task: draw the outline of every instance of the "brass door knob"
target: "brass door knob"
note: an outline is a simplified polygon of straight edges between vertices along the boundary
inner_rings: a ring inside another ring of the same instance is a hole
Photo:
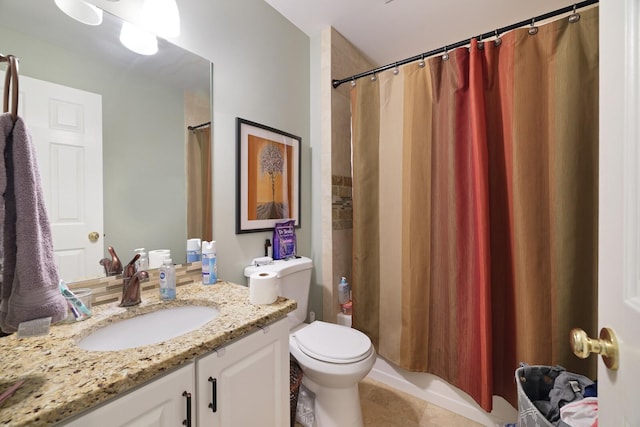
[[[98,241],[100,236],[98,232],[90,232],[88,235],[88,239],[92,242],[94,242]]]
[[[600,332],[599,339],[593,339],[589,337],[585,331],[579,328],[575,328],[571,330],[570,337],[571,346],[575,355],[583,359],[588,357],[590,353],[600,354],[607,368],[613,370],[617,370],[619,365],[619,349],[617,340],[614,331],[609,328],[602,328]]]

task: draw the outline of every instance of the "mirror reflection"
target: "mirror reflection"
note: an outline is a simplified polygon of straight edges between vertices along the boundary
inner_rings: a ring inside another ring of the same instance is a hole
[[[119,41],[122,21],[106,12],[101,26],[88,26],[75,21],[57,9],[53,1],[33,3],[20,0],[3,0],[0,6],[0,52],[20,57],[21,94],[20,113],[32,134],[38,153],[40,171],[62,280],[72,282],[104,274],[100,259],[109,256],[107,248],[112,246],[125,264],[133,257],[135,248],[169,249],[174,263],[185,263],[187,238],[211,238],[197,221],[211,211],[210,189],[202,188],[202,182],[210,181],[210,135],[208,123],[211,119],[210,100],[211,63],[159,38],[157,55],[145,56],[128,51]],[[36,105],[49,112],[49,117],[40,118],[28,109]],[[34,94],[40,95],[50,90],[53,94],[41,101]],[[64,96],[85,95],[81,102]],[[94,152],[80,146],[79,139],[91,146]],[[187,217],[197,224],[188,230]],[[189,171],[205,178],[187,177]],[[88,228],[79,227],[84,222],[92,225]]]

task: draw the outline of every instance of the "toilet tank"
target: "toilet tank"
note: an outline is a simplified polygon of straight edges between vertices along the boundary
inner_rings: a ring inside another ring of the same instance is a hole
[[[288,314],[291,328],[303,323],[306,320],[311,280],[311,273],[313,264],[311,259],[304,257],[299,257],[286,260],[275,260],[271,263],[257,266],[253,265],[249,266],[244,269],[244,274],[249,285],[249,277],[256,272],[272,272],[276,273],[278,279],[279,295],[297,301],[297,308]]]

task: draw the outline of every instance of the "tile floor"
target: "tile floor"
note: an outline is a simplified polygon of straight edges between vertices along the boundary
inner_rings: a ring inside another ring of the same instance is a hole
[[[482,425],[473,421],[381,383],[366,377],[359,385],[360,396],[363,415],[364,427],[474,427]],[[297,422],[295,427],[302,427]]]

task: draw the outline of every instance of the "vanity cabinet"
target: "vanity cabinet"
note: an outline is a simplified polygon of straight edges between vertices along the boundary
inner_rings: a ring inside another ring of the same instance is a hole
[[[194,384],[195,364],[191,363],[158,378],[139,388],[105,404],[69,422],[64,422],[63,425],[74,427],[94,427],[115,426],[124,427],[143,426],[172,427],[184,425],[195,427],[195,400],[193,395],[195,390]]]
[[[279,427],[289,426],[289,323],[285,318],[197,359],[196,364],[197,408],[199,427],[231,427],[246,426]]]
[[[288,320],[284,318],[200,357],[186,365],[159,377],[136,389],[112,400],[97,408],[61,424],[73,427],[101,427],[105,426],[132,427],[198,426],[233,427],[247,426],[280,427],[289,425],[289,331]]]

